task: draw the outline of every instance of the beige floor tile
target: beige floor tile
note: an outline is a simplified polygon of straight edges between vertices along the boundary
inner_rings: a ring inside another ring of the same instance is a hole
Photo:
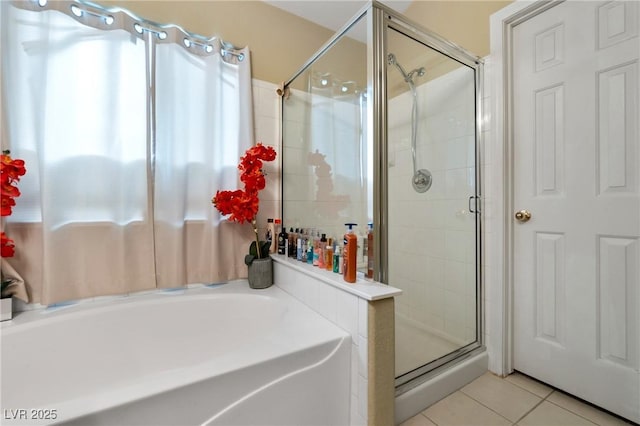
[[[516,385],[500,378],[488,372],[461,389],[462,392],[506,418],[515,423],[539,403],[543,399],[527,391]]]
[[[510,421],[504,418],[461,392],[456,392],[428,408],[422,413],[437,425],[444,426],[492,426],[511,425]]]
[[[535,380],[527,376],[517,372],[515,372],[504,379],[536,395],[542,398],[546,398],[550,394],[553,392],[553,388]]]
[[[576,414],[585,418],[601,426],[628,426],[630,423],[624,421],[607,413],[562,392],[556,391],[547,398],[547,400]]]
[[[544,401],[530,413],[517,423],[521,426],[593,426],[595,424],[558,406],[549,402]]]
[[[436,426],[435,424],[423,415],[422,414],[418,414],[402,423],[398,426]]]

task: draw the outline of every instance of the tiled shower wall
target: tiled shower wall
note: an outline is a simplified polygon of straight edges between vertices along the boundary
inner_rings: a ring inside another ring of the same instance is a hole
[[[264,235],[268,218],[282,218],[280,203],[281,198],[281,170],[280,163],[282,152],[280,138],[279,122],[280,118],[279,105],[279,98],[276,92],[278,86],[269,82],[252,79],[254,118],[254,136],[255,142],[261,142],[266,145],[272,146],[277,152],[276,161],[264,163],[264,168],[266,175],[266,188],[259,193],[260,207],[258,217],[258,223],[260,235]]]
[[[389,275],[392,280],[390,284],[403,290],[404,294],[396,299],[396,312],[418,328],[442,337],[456,344],[468,343],[475,340],[476,303],[475,274],[475,215],[469,212],[469,197],[474,195],[475,176],[474,95],[473,79],[469,69],[463,67],[418,86],[419,123],[416,143],[417,169],[429,169],[433,176],[433,184],[429,191],[420,194],[414,191],[411,182],[413,172],[411,148],[411,114],[413,98],[409,89],[390,100],[388,110],[389,146],[389,212],[390,234]]]
[[[367,211],[367,193],[366,146],[359,142],[366,139],[361,133],[361,111],[357,96],[351,95],[340,97],[319,91],[312,93],[294,89],[285,103],[284,143],[287,149],[282,172],[288,177],[284,195],[285,201],[284,207],[290,222],[287,227],[317,228],[328,237],[340,239],[345,230],[344,223],[357,222],[356,233],[366,233],[368,218]]]

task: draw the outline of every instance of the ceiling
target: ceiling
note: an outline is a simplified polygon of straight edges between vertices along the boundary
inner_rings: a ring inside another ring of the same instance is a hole
[[[343,27],[367,2],[366,0],[263,0],[267,3],[271,5],[330,29],[336,31]],[[411,0],[384,0],[380,2],[403,14],[412,2]]]

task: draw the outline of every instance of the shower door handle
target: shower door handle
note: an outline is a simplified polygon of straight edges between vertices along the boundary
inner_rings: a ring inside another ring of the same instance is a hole
[[[470,213],[472,213],[476,214],[480,213],[479,199],[481,199],[477,196],[470,196],[468,200],[468,209]],[[474,203],[475,210],[472,208],[471,203],[473,199]]]

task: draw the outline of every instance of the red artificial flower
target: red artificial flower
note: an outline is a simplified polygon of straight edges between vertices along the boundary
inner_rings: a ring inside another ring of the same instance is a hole
[[[12,212],[12,208],[15,204],[15,198],[20,196],[20,192],[16,185],[20,178],[22,176],[26,173],[26,169],[24,165],[24,161],[19,159],[12,159],[9,154],[9,151],[4,151],[0,156],[0,184],[1,216],[9,216]]]
[[[16,204],[14,199],[10,197],[6,197],[2,196],[0,202],[0,215],[3,216],[7,216],[11,215],[12,211],[12,207]]]
[[[2,154],[0,160],[0,169],[3,176],[3,182],[6,178],[11,181],[19,181],[20,177],[26,173],[26,169],[24,165],[24,161],[19,159],[13,159],[7,154]]]
[[[11,159],[9,151],[3,151],[0,157],[0,216],[8,216],[12,214],[12,207],[16,205],[15,198],[21,195],[16,183],[26,172],[24,161],[19,159]],[[2,257],[10,257],[14,256],[15,250],[14,241],[6,236],[2,231],[0,243],[0,253]]]
[[[228,220],[240,223],[251,222],[257,214],[259,207],[259,200],[256,192],[248,192],[240,190],[234,191],[218,191],[212,201],[221,214],[226,215],[231,215]]]
[[[275,150],[271,147],[265,147],[262,143],[258,143],[253,147],[246,151],[248,155],[259,158],[265,161],[271,161],[275,160],[276,156]]]
[[[1,194],[4,197],[10,197],[14,198],[20,196],[20,192],[18,188],[8,183],[3,183],[0,188]]]
[[[13,257],[15,252],[14,249],[14,241],[6,236],[6,235],[3,231],[0,235],[0,253],[3,258],[9,257]]]
[[[258,143],[253,147],[249,148],[241,158],[238,167],[241,173],[240,179],[244,186],[244,190],[226,191],[218,191],[212,200],[215,207],[219,210],[222,215],[230,215],[229,220],[241,223],[254,221],[259,209],[259,203],[258,192],[266,187],[265,176],[262,169],[263,161],[273,161],[276,157],[276,151],[271,147],[266,147],[262,143]]]

